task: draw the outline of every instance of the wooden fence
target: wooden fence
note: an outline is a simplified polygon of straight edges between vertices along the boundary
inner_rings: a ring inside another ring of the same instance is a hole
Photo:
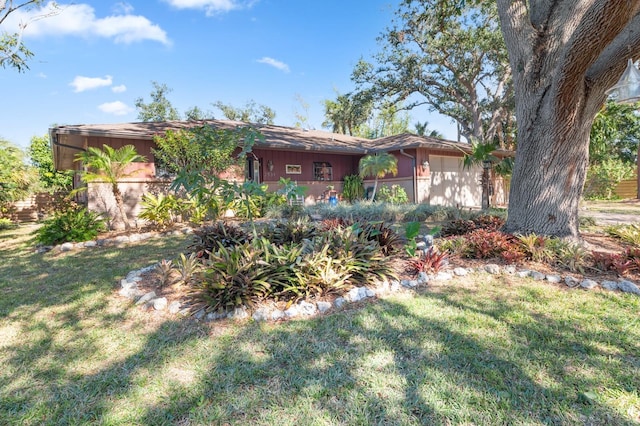
[[[11,220],[21,222],[31,222],[36,221],[41,218],[44,214],[52,209],[54,201],[54,195],[47,193],[37,193],[26,199],[14,203],[7,215]]]
[[[623,199],[634,199],[638,198],[638,184],[637,177],[634,176],[633,178],[626,180],[620,182],[614,191],[617,196]]]

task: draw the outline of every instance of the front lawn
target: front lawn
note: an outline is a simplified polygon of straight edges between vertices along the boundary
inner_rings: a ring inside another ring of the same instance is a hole
[[[202,323],[172,315],[146,312],[117,295],[118,282],[127,272],[178,255],[190,241],[190,236],[174,236],[117,247],[102,247],[69,252],[34,253],[27,226],[0,233],[0,424],[206,425],[210,424],[321,425],[350,424],[581,424],[631,425],[640,422],[640,297],[616,292],[572,290],[546,283],[509,276],[472,275],[426,288],[418,293],[398,294],[323,317],[279,323],[231,322]]]

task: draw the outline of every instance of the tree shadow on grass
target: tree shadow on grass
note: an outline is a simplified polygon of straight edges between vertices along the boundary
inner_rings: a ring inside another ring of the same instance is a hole
[[[129,271],[154,264],[164,258],[173,258],[186,247],[189,237],[168,237],[120,246],[111,246],[81,249],[68,252],[50,252],[42,254],[36,253],[32,247],[23,247],[17,250],[0,250],[0,255],[5,261],[0,264],[0,320],[18,309],[21,316],[29,316],[45,307],[77,302],[98,293],[109,297]]]
[[[504,326],[509,344],[499,345],[495,336],[488,345],[481,330],[469,330],[458,326],[451,315],[458,315],[461,322],[466,315],[480,315],[495,319],[519,308],[507,305],[484,310],[467,307],[445,294],[422,294],[422,306],[433,311],[428,313],[389,299],[370,304],[361,311],[340,313],[319,319],[275,325],[247,325],[232,339],[212,350],[196,393],[182,392],[166,399],[172,402],[147,408],[143,423],[156,424],[169,420],[197,424],[456,424],[635,424],[633,420],[622,416],[611,407],[596,401],[580,401],[580,386],[603,387],[602,379],[582,382],[564,367],[567,360],[560,356],[554,361],[553,355],[569,353],[584,339],[598,339],[596,335],[586,332],[564,343],[557,350],[551,349],[551,358],[541,353],[545,350],[528,350],[530,345],[546,344],[551,335],[565,339],[574,332],[573,325],[542,318],[530,329]],[[617,373],[610,381],[622,386],[638,376],[636,370]],[[542,342],[526,341],[538,333]],[[593,361],[599,369],[610,367]],[[439,319],[440,314],[450,318]]]

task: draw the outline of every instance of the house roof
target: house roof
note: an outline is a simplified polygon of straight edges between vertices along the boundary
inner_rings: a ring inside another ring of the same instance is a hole
[[[341,154],[364,155],[369,153],[422,147],[445,150],[469,151],[469,144],[409,134],[396,135],[373,140],[328,132],[272,125],[254,125],[264,136],[264,141],[256,141],[256,147],[295,151],[326,152]],[[86,149],[86,137],[103,137],[153,141],[154,136],[164,135],[166,131],[184,129],[205,124],[222,129],[229,129],[248,125],[247,123],[225,120],[207,120],[203,121],[132,122],[134,123],[68,125],[58,126],[50,129],[50,136],[56,169],[73,169],[73,160],[77,152]]]

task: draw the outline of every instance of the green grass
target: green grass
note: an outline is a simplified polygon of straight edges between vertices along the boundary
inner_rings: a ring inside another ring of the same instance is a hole
[[[28,228],[0,231],[0,424],[199,425],[217,424],[340,425],[392,424],[397,425],[443,424],[574,425],[591,424],[628,425],[640,423],[640,297],[612,292],[571,291],[529,280],[479,275],[441,285],[412,296],[397,295],[325,317],[283,323],[225,322],[206,324],[140,310],[116,295],[118,282],[128,271],[174,256],[186,246],[189,236],[147,241],[118,248],[99,248],[67,253],[35,254],[29,244]]]

